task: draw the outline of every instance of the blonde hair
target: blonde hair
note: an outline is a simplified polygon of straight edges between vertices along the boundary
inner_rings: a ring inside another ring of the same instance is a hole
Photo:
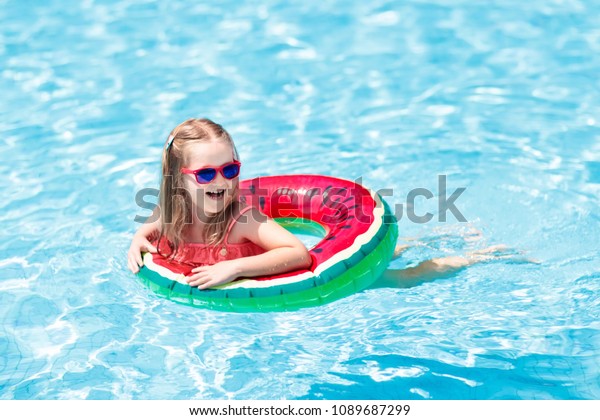
[[[185,225],[192,223],[193,204],[190,196],[184,185],[181,168],[185,166],[187,153],[190,146],[200,143],[207,143],[213,141],[221,141],[229,144],[232,148],[235,160],[239,160],[238,152],[228,132],[220,125],[206,118],[200,119],[189,119],[180,124],[172,130],[163,150],[162,167],[162,177],[159,198],[161,229],[158,236],[157,249],[160,245],[163,237],[168,240],[170,252],[163,254],[159,248],[159,253],[172,258],[177,254],[182,244]],[[235,187],[231,200],[224,209],[208,218],[204,236],[207,246],[213,246],[215,250],[224,240],[229,223],[233,218],[238,206],[234,205],[239,201],[239,187]]]

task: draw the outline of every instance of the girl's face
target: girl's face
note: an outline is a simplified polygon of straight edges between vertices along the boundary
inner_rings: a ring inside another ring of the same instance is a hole
[[[238,187],[239,177],[229,180],[222,175],[218,170],[216,176],[209,184],[199,184],[193,174],[183,174],[184,185],[191,196],[194,207],[205,215],[209,216],[221,211],[230,203],[233,198],[234,192]],[[187,162],[184,162],[186,168],[194,170],[208,166],[213,167],[219,167],[234,160],[233,150],[231,146],[225,142],[219,141],[212,141],[205,143],[196,143],[190,146],[189,145]]]

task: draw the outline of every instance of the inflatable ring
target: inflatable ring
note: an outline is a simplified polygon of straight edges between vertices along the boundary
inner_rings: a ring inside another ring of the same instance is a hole
[[[213,309],[238,312],[275,311],[291,310],[328,303],[364,289],[370,285],[383,273],[392,257],[398,234],[397,220],[379,194],[351,181],[320,175],[284,175],[261,177],[240,181],[240,196],[245,198],[246,203],[254,206],[289,230],[317,233],[323,236],[322,240],[308,250],[312,259],[311,268],[270,276],[238,279],[230,283],[203,290],[186,285],[183,274],[175,273],[153,262],[151,253],[144,253],[144,265],[138,273],[145,284],[155,292],[172,300],[189,305]]]

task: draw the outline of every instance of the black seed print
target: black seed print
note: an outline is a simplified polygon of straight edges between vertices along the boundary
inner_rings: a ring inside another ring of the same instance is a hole
[[[322,195],[323,198],[320,207],[321,208],[328,202],[329,198],[329,190],[330,190],[332,186],[330,185],[326,187],[326,188]]]
[[[331,210],[342,211],[346,209],[343,205],[339,203],[336,203],[329,208],[333,209]]]

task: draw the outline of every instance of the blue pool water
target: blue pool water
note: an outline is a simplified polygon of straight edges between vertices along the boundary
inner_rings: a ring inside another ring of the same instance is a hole
[[[309,5],[280,1],[84,1],[80,2],[0,0],[0,187],[0,398],[5,399],[423,399],[600,399],[600,202],[600,7],[595,0],[550,0],[483,2],[447,0],[384,2],[319,1]],[[392,189],[391,206],[405,204],[409,190],[425,187],[438,196],[438,175],[447,175],[448,195],[457,188],[467,188],[455,203],[469,223],[460,223],[451,215],[440,223],[436,199],[417,199],[414,211],[436,215],[430,223],[416,224],[404,216],[399,223],[401,237],[417,237],[416,246],[390,266],[397,270],[435,256],[458,255],[490,245],[505,244],[541,261],[538,265],[506,261],[472,266],[451,277],[413,287],[370,289],[328,305],[286,313],[231,314],[191,308],[155,297],[127,269],[125,256],[139,215],[147,214],[134,203],[137,190],[157,186],[161,147],[170,129],[187,117],[207,116],[223,124],[233,135],[244,163],[243,177],[287,173],[317,173],[356,179],[375,189]]]

